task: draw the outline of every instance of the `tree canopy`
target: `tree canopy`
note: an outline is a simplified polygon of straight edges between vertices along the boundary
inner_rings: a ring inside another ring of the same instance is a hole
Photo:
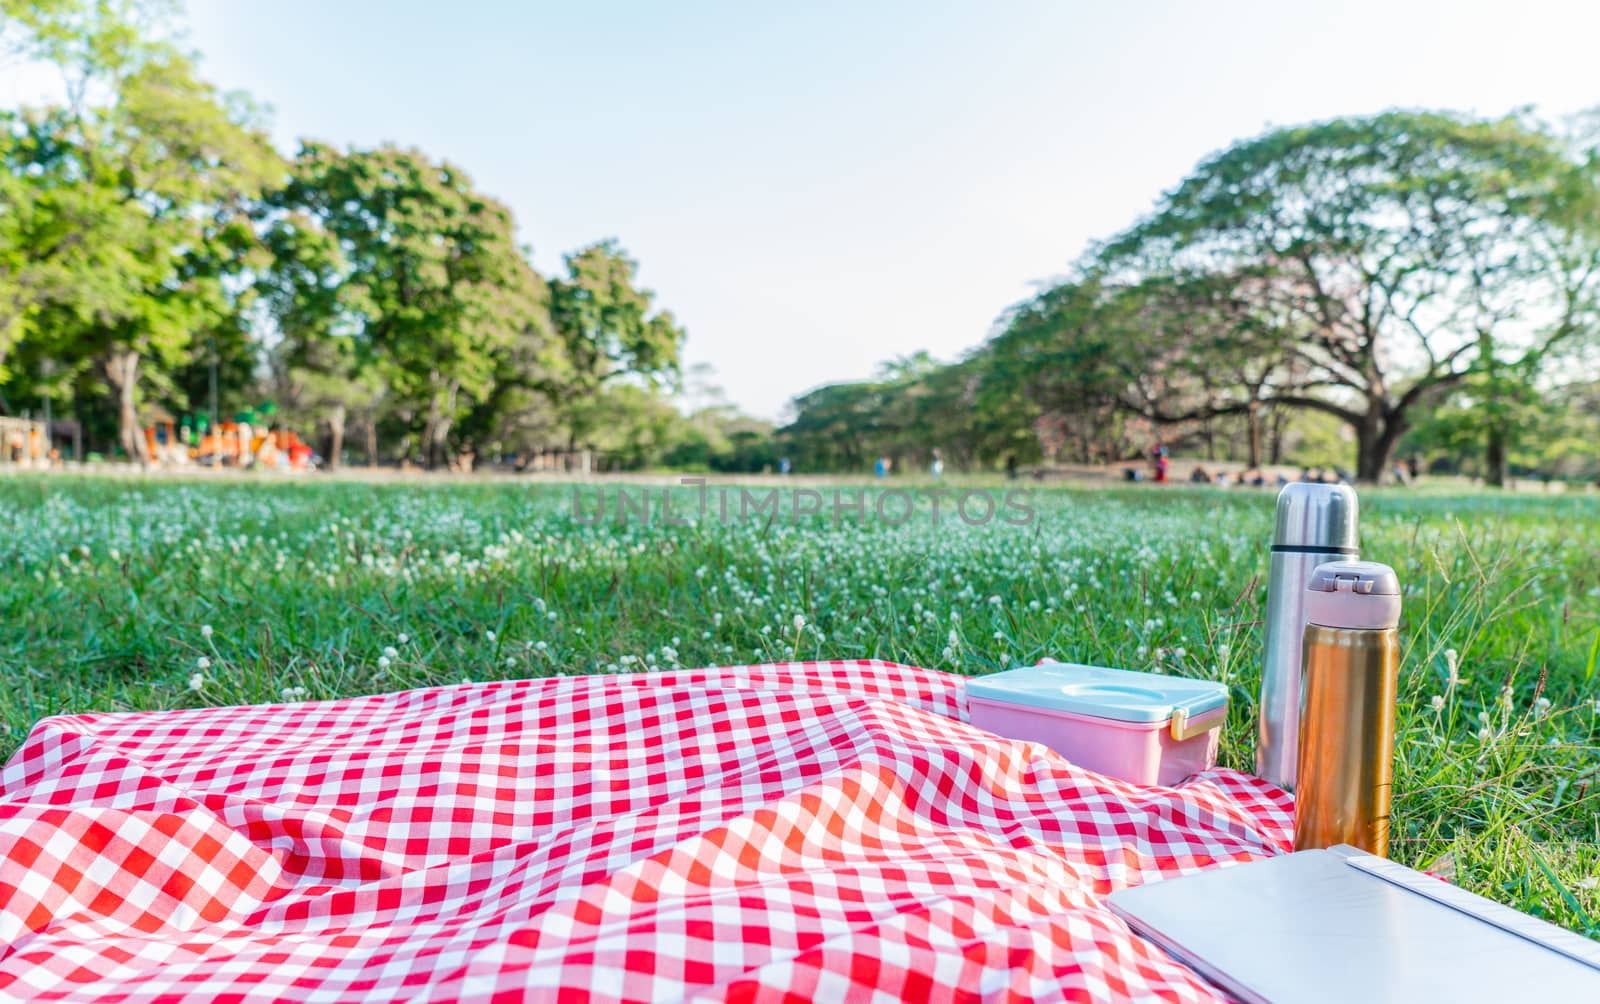
[[[1275,130],[1210,156],[1131,227],[1090,249],[1069,274],[1005,314],[993,338],[955,366],[976,376],[981,393],[922,434],[928,448],[960,437],[993,444],[988,463],[1025,445],[975,433],[981,427],[1034,428],[1033,453],[1085,462],[1136,456],[1159,439],[1209,440],[1222,427],[1240,430],[1250,466],[1263,463],[1267,431],[1277,430],[1270,452],[1279,452],[1285,423],[1321,414],[1349,430],[1355,476],[1370,481],[1383,476],[1406,435],[1439,408],[1456,408],[1484,439],[1482,470],[1490,484],[1504,481],[1508,442],[1526,429],[1524,405],[1560,376],[1559,362],[1593,346],[1600,326],[1600,178],[1593,144],[1519,116],[1489,120],[1445,113],[1396,111]],[[788,435],[801,445],[816,433],[816,410],[836,397],[827,388],[802,399]],[[897,405],[889,401],[860,418],[857,429],[869,435]]]
[[[612,238],[565,255],[566,273],[548,279],[536,272],[509,208],[477,187],[461,167],[400,146],[347,149],[307,141],[291,159],[272,149],[249,102],[205,85],[173,38],[171,5],[137,0],[2,0],[0,42],[23,58],[57,66],[64,82],[60,101],[0,112],[0,410],[46,401],[116,428],[112,443],[128,457],[143,457],[152,414],[194,413],[209,424],[213,370],[222,376],[219,397],[241,413],[267,409],[322,434],[329,462],[340,462],[350,420],[363,427],[365,455],[439,466],[482,452],[517,455],[554,447],[591,447],[609,436],[603,426],[618,419],[660,425],[658,402],[676,386],[684,330],[638,281],[638,263]],[[694,433],[686,416],[676,417],[649,459]]]

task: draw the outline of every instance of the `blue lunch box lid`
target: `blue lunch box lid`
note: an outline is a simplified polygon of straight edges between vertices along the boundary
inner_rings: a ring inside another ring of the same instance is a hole
[[[965,686],[969,697],[1129,722],[1157,722],[1167,720],[1180,708],[1191,718],[1227,705],[1228,691],[1223,683],[1101,667],[1048,661],[1035,665],[970,679]]]

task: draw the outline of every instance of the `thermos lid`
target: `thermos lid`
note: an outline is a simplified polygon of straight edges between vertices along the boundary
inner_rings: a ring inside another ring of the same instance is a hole
[[[1356,555],[1358,546],[1358,500],[1354,489],[1347,485],[1306,482],[1296,482],[1285,486],[1277,497],[1273,550],[1317,551]]]
[[[1365,561],[1336,561],[1320,564],[1313,570],[1305,595],[1305,617],[1307,622],[1325,627],[1378,630],[1397,627],[1401,608],[1401,594],[1397,575],[1391,567],[1380,563]]]

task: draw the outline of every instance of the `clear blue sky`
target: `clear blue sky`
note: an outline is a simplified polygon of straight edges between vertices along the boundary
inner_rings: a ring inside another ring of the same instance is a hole
[[[1570,2],[1360,3],[1001,3],[527,2],[474,0],[189,0],[192,43],[204,54],[204,75],[272,105],[274,132],[287,151],[301,135],[352,145],[394,140],[452,160],[514,208],[541,270],[556,270],[561,252],[613,235],[641,260],[643,279],[689,328],[688,361],[712,364],[733,401],[751,413],[775,418],[793,395],[825,382],[868,377],[882,360],[922,348],[949,359],[983,340],[996,316],[1074,258],[1088,241],[1124,226],[1207,153],[1264,127],[1394,106],[1429,106],[1496,114],[1527,104],[1555,116],[1600,104],[1600,4]]]

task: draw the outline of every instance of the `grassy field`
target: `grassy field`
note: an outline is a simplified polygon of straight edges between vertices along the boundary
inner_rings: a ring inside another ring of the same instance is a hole
[[[977,674],[1048,656],[1218,679],[1231,685],[1234,704],[1221,755],[1228,766],[1250,766],[1271,492],[1172,489],[1039,490],[986,518],[975,498],[963,514],[924,496],[906,520],[904,497],[868,497],[864,513],[833,509],[835,485],[780,511],[738,512],[768,501],[762,494],[677,489],[664,520],[659,489],[617,485],[581,487],[511,483],[176,482],[138,479],[13,477],[0,482],[0,757],[9,756],[37,718],[59,713],[319,699],[474,679],[748,663],[775,659],[875,657]],[[1373,493],[1363,496],[1363,556],[1395,565],[1406,588],[1394,857],[1597,938],[1600,934],[1600,498]],[[619,490],[633,503],[619,515]]]

